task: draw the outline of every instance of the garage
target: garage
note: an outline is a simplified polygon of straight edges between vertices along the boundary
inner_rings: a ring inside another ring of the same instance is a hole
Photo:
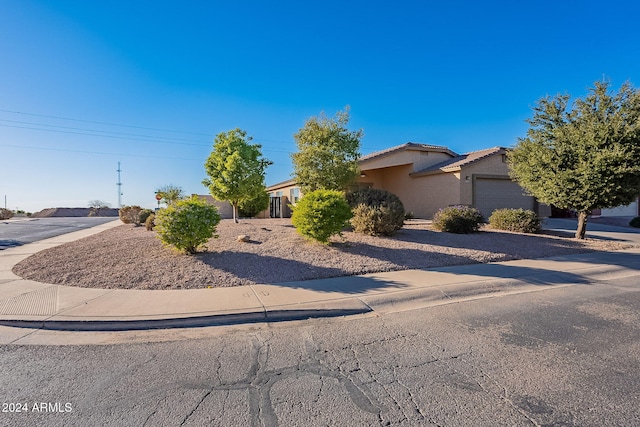
[[[487,219],[494,210],[504,208],[520,208],[524,209],[535,210],[535,201],[534,197],[526,195],[521,187],[516,183],[507,178],[488,178],[474,177],[473,184],[473,204],[483,215]]]

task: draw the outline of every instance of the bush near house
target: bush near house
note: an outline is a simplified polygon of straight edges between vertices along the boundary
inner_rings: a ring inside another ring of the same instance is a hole
[[[355,232],[371,235],[380,235],[391,236],[404,225],[405,215],[404,207],[400,199],[394,194],[386,190],[369,188],[351,192],[346,195],[346,198],[353,210],[353,217],[350,222]]]
[[[640,216],[633,218],[629,223],[629,224],[631,227],[640,228]]]
[[[190,254],[195,253],[200,245],[205,244],[211,237],[218,238],[214,234],[221,219],[216,207],[195,196],[190,198],[177,201],[156,213],[155,218],[155,230],[163,244],[172,246],[178,250]]]
[[[477,209],[466,206],[458,205],[441,209],[434,215],[432,223],[433,227],[437,230],[459,234],[466,234],[478,231],[483,220],[481,213]]]
[[[297,204],[292,216],[292,223],[298,232],[305,237],[312,239],[324,244],[328,243],[331,236],[336,235],[341,235],[341,231],[349,225],[349,220],[352,216],[351,208],[347,202],[343,193],[335,190],[315,190],[304,195]]]
[[[489,218],[489,223],[493,228],[508,231],[526,233],[539,233],[541,229],[541,220],[536,213],[530,210],[518,209],[498,209],[493,212]]]

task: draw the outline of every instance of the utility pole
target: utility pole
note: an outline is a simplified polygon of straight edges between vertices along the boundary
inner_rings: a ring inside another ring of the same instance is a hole
[[[118,191],[118,207],[121,208],[122,206],[121,199],[122,193],[121,189],[122,185],[121,178],[121,172],[120,163],[118,160],[118,167],[117,171],[118,175],[118,181],[116,185],[117,185]]]

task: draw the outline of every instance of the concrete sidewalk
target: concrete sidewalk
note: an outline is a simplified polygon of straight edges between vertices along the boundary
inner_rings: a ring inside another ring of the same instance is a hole
[[[21,279],[10,270],[17,263],[36,252],[91,235],[122,224],[115,220],[109,223],[0,252],[0,325],[36,329],[102,331],[138,330],[305,319],[315,317],[340,316],[371,312],[386,313],[473,299],[536,291],[615,278],[640,275],[640,247],[617,252],[595,252],[551,258],[381,273],[317,280],[223,288],[188,290],[144,290],[90,289],[40,283]]]

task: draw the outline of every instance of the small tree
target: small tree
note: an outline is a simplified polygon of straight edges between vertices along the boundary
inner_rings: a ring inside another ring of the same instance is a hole
[[[178,186],[172,184],[168,184],[160,187],[155,192],[161,196],[161,201],[168,206],[180,200],[185,198],[185,194],[182,188]]]
[[[588,217],[594,209],[609,208],[630,203],[640,192],[640,93],[627,82],[623,84],[617,93],[609,91],[609,83],[596,82],[584,99],[578,98],[569,106],[570,95],[560,95],[541,99],[534,108],[534,117],[526,121],[530,124],[527,137],[519,140],[515,148],[507,155],[512,177],[526,190],[540,201],[564,209],[572,209],[578,212],[578,225],[575,238],[584,239]]]
[[[294,136],[299,151],[292,155],[296,183],[300,186],[303,193],[307,193],[318,189],[344,191],[348,185],[355,181],[359,173],[358,161],[359,157],[360,140],[363,135],[363,130],[349,131],[346,126],[349,120],[349,107],[345,107],[345,111],[338,112],[334,119],[327,118],[323,112],[319,117],[312,117],[307,120],[304,126]]]
[[[220,221],[220,217],[215,206],[211,205],[195,196],[187,199],[180,200],[157,212],[154,221],[155,225],[154,229],[162,242],[188,254],[192,254],[196,252],[199,246],[207,242],[210,238],[215,237],[216,228]]]
[[[92,200],[88,202],[88,205],[91,209],[89,213],[89,216],[99,216],[101,208],[102,209],[107,209],[111,207],[111,205],[107,202],[100,200]]]
[[[203,179],[203,184],[207,186],[212,196],[218,200],[229,202],[233,208],[233,219],[237,224],[238,210],[239,204],[252,199],[261,192],[266,192],[265,179],[266,168],[273,163],[262,157],[261,145],[249,143],[253,139],[247,136],[246,131],[239,129],[219,133],[215,139],[213,149],[205,164],[205,168],[208,178]]]

